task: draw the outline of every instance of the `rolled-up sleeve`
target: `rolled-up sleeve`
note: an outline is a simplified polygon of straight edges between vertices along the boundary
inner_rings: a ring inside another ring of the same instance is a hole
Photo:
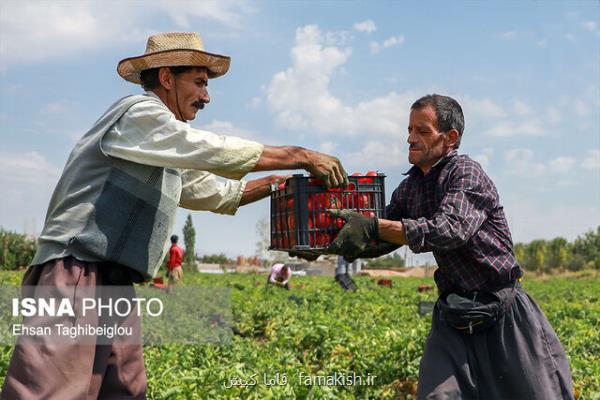
[[[180,200],[180,207],[193,210],[199,210],[231,215],[235,214],[239,206],[240,201],[246,185],[246,181],[230,180],[231,179],[218,180],[214,174],[205,171],[193,170],[184,170],[182,173],[182,192]]]
[[[431,218],[422,218],[412,219],[406,218],[402,219],[410,249],[416,253],[438,250],[448,250],[457,248],[466,244],[480,228],[487,217],[487,211],[494,202],[493,196],[484,187],[484,175],[482,170],[466,166],[459,169],[448,182],[448,190],[441,202],[439,208]]]
[[[106,134],[101,141],[101,149],[107,155],[143,164],[163,167],[202,170],[230,179],[240,179],[253,169],[261,155],[264,147],[260,143],[232,136],[219,135],[206,131],[193,128],[188,124],[177,120],[172,112],[154,95],[149,95],[149,101],[144,101],[133,105]]]

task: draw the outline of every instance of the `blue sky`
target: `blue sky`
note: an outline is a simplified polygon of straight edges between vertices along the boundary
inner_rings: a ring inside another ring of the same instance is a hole
[[[349,173],[379,170],[386,173],[387,199],[407,169],[406,126],[410,104],[420,96],[434,92],[455,96],[464,108],[466,127],[460,151],[479,161],[497,185],[515,241],[562,236],[571,239],[600,223],[600,7],[598,1],[498,2],[370,2],[332,1],[328,2],[152,1],[41,2],[4,0],[0,5],[0,141],[0,226],[21,232],[40,233],[50,195],[73,144],[115,99],[142,90],[117,76],[116,65],[122,58],[142,54],[149,34],[165,31],[199,31],[208,51],[232,56],[230,73],[210,83],[211,104],[192,121],[192,126],[276,145],[293,144],[332,153],[341,159]],[[254,254],[256,239],[255,224],[270,213],[267,200],[242,208],[235,217],[194,212],[198,253]],[[177,232],[181,230],[187,211],[178,213]]]

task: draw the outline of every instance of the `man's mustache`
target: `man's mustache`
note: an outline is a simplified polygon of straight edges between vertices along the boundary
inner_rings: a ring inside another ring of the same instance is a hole
[[[206,103],[202,101],[198,100],[194,102],[193,101],[192,105],[200,110],[202,110],[205,106]]]

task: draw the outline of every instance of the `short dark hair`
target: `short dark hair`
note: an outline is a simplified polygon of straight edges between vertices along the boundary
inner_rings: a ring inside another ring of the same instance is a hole
[[[430,105],[436,113],[438,128],[441,132],[445,132],[454,129],[458,131],[459,135],[455,148],[458,149],[464,130],[464,116],[461,107],[457,101],[451,97],[437,94],[430,94],[422,97],[413,103],[410,110],[421,109]]]
[[[140,76],[141,84],[143,89],[146,90],[154,89],[160,86],[159,76],[159,72],[160,68],[154,68],[141,71]],[[177,75],[188,71],[194,68],[202,68],[204,67],[188,66],[176,66],[174,67],[168,67],[174,75]]]
[[[170,239],[173,244],[178,242],[178,236],[176,235],[172,235],[170,238]]]

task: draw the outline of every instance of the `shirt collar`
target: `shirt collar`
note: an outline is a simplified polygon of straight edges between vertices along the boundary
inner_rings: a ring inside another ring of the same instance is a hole
[[[165,104],[164,103],[158,95],[153,92],[148,90],[148,91],[145,92],[146,95],[158,100],[163,104]]]
[[[431,170],[443,167],[444,165],[452,159],[456,157],[458,154],[457,150],[452,150],[432,165]],[[412,174],[419,172],[423,173],[422,172],[420,168],[416,166],[412,166],[407,172],[403,173],[403,175],[414,175]]]

